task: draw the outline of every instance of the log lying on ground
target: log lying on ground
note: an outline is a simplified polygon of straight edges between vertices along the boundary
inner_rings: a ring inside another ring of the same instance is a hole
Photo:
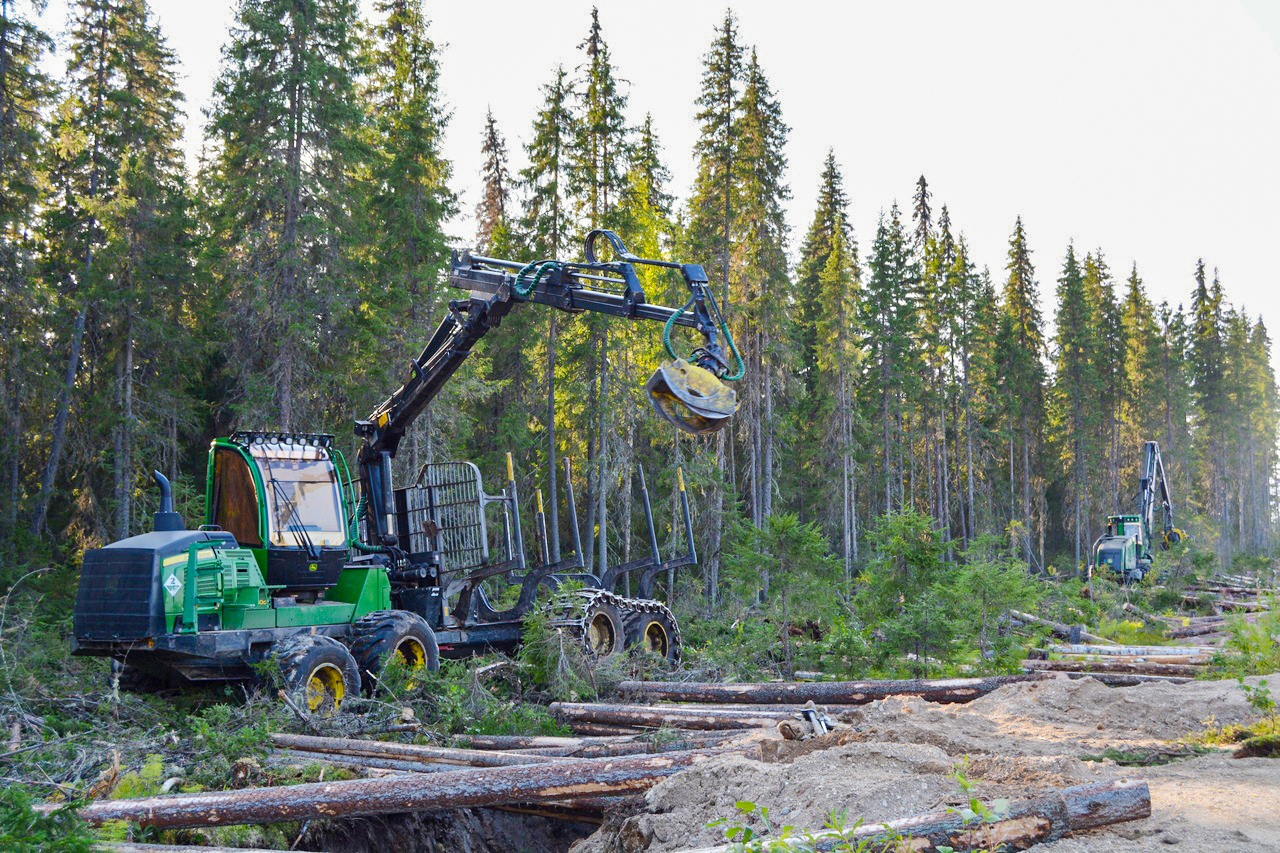
[[[972,701],[1002,686],[1051,678],[1049,673],[1021,675],[931,680],[895,680],[844,682],[721,683],[624,681],[618,686],[621,695],[658,700],[740,705],[754,703],[794,703],[798,706],[810,701],[824,707],[831,705],[862,705],[892,696],[915,696],[932,702],[945,703],[962,703]]]
[[[1168,632],[1168,636],[1175,639],[1216,633],[1222,630],[1226,623],[1224,618],[1213,621],[1207,621],[1180,627],[1171,628]]]
[[[1211,654],[1187,655],[1105,655],[1060,654],[1059,659],[1067,661],[1079,662],[1106,661],[1140,664],[1146,663],[1180,665],[1203,665],[1211,662],[1212,658]]]
[[[458,769],[456,765],[434,764],[418,760],[407,760],[368,756],[359,756],[277,749],[272,754],[272,764],[294,765],[325,764],[340,767],[345,767],[354,771],[366,771],[370,770],[425,773],[440,772],[451,772]]]
[[[1084,631],[1081,626],[1073,626],[1014,610],[1008,611],[1012,617],[1022,622],[1048,628],[1053,634],[1062,638],[1071,640],[1077,638],[1085,642],[1103,645],[1115,645],[1115,641]]]
[[[388,778],[356,780],[95,802],[79,810],[79,816],[94,825],[118,819],[161,828],[173,828],[268,823],[302,820],[555,801],[641,791],[701,760],[731,753],[759,757],[759,746],[679,752],[633,758],[584,759],[538,765],[459,770],[428,775],[412,774]],[[56,806],[40,806],[41,813],[52,812]]]
[[[345,738],[336,738],[277,733],[271,733],[271,739],[274,746],[287,749],[325,754],[382,758],[479,767],[492,767],[548,763],[563,760],[555,757],[525,755],[501,752],[450,748]]]
[[[1216,650],[1212,648],[1200,646],[1103,646],[1079,644],[1049,645],[1049,651],[1064,654],[1087,655],[1114,655],[1145,658],[1156,657],[1212,655]]]
[[[660,706],[557,702],[550,705],[549,710],[559,720],[576,728],[580,723],[642,727],[653,729],[665,727],[703,731],[751,728],[774,728],[779,721],[795,719],[796,711],[740,711],[733,709],[682,708],[678,706]]]
[[[901,839],[901,848],[915,851],[1021,849],[1059,839],[1071,833],[1149,817],[1151,813],[1150,791],[1146,781],[1120,780],[1115,782],[1090,784],[1052,791],[1044,795],[1012,803],[1000,819],[991,823],[968,823],[958,810],[949,810],[878,824],[864,824],[844,833],[820,832],[797,836],[795,845],[814,850],[850,849],[860,842],[872,841],[878,838]],[[738,849],[734,844],[688,851],[694,853],[726,853]]]
[[[653,732],[638,735],[590,737],[460,735],[454,738],[455,743],[475,749],[492,750],[508,750],[526,754],[561,755],[575,757],[593,757],[610,755],[638,754],[676,749],[707,748],[724,745],[755,730],[740,729],[697,733],[681,732],[675,739],[655,741]]]
[[[1120,674],[1097,672],[1067,672],[1057,674],[1064,675],[1073,680],[1078,680],[1084,678],[1091,678],[1109,687],[1129,687],[1147,683],[1160,682],[1175,684],[1184,684],[1194,680],[1190,678],[1154,675]]]
[[[1077,672],[1168,676],[1194,678],[1206,671],[1201,665],[1133,662],[1122,660],[1077,661],[1073,660],[1026,660],[1021,664],[1026,671]]]

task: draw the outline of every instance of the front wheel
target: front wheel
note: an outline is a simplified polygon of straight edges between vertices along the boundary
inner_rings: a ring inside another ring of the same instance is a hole
[[[280,643],[272,656],[277,662],[285,693],[300,707],[312,713],[327,715],[338,712],[346,698],[359,690],[360,680],[356,662],[346,647],[335,639],[322,635],[301,634]]]

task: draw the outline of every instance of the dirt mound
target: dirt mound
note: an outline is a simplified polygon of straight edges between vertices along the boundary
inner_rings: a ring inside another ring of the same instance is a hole
[[[845,812],[849,819],[891,820],[965,803],[967,797],[951,774],[961,765],[980,799],[1023,798],[1045,790],[1135,774],[1133,769],[1080,758],[1109,746],[1122,748],[1166,742],[1199,731],[1211,720],[1218,725],[1246,720],[1254,715],[1236,682],[1150,683],[1128,688],[1108,688],[1095,680],[1064,678],[1010,685],[967,705],[938,705],[907,697],[892,697],[841,716],[846,727],[818,740],[766,743],[762,762],[731,755],[708,761],[661,782],[646,794],[641,812],[614,816],[596,834],[571,848],[576,853],[682,850],[723,841],[723,828],[708,829],[706,823],[721,817],[760,829],[760,820],[738,816],[734,803],[743,800],[769,807],[772,826],[790,825],[802,830],[819,830],[832,812]],[[1143,768],[1142,777],[1151,779],[1156,817],[1062,844],[1060,851],[1140,849],[1163,847],[1179,835],[1205,842],[1203,849],[1227,849],[1246,838],[1261,850],[1280,835],[1263,828],[1274,822],[1274,803],[1262,803],[1280,788],[1280,771],[1269,786],[1254,778],[1262,771],[1246,765],[1267,759],[1234,760],[1210,756],[1165,768]],[[1257,788],[1259,807],[1242,821],[1230,808],[1189,819],[1168,792],[1198,779],[1194,766],[1209,767],[1216,778],[1198,780],[1206,803],[1220,795],[1227,804],[1239,773]]]

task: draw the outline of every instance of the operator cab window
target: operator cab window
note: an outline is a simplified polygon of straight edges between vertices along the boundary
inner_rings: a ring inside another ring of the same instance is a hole
[[[314,446],[255,442],[248,447],[261,472],[266,496],[270,546],[280,547],[346,547],[346,533],[337,472],[332,461],[322,449]]]

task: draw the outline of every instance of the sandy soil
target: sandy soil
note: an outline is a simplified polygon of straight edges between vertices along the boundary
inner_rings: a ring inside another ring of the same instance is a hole
[[[1148,768],[1120,767],[1111,762],[1080,760],[1108,748],[1156,747],[1205,728],[1250,719],[1253,714],[1236,682],[1153,683],[1127,688],[1109,688],[1091,679],[1062,679],[1008,686],[968,705],[939,706],[910,698],[891,698],[843,716],[847,726],[820,740],[768,743],[764,762],[730,755],[707,762],[658,784],[628,810],[619,809],[596,834],[572,847],[574,853],[684,850],[721,841],[720,830],[705,827],[712,819],[735,816],[734,802],[745,800],[769,806],[773,824],[820,830],[831,811],[844,811],[848,819],[892,820],[966,802],[951,772],[968,756],[966,775],[984,800],[1027,797],[1045,789],[1116,778],[1143,778],[1151,784],[1152,818],[1084,834],[1039,848],[1048,851],[1146,851],[1181,844],[1200,851],[1280,850],[1280,759],[1233,759],[1225,752]]]

